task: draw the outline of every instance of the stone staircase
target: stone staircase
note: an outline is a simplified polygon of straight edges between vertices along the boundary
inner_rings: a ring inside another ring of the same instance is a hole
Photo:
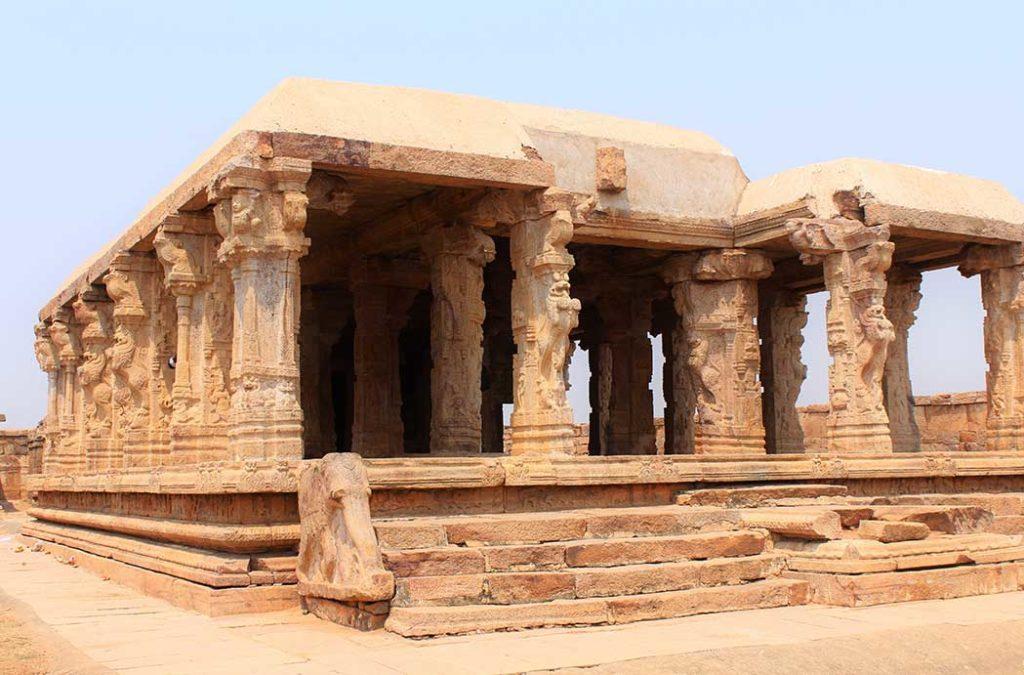
[[[704,613],[803,604],[809,588],[805,581],[781,578],[787,559],[773,550],[771,537],[765,530],[746,528],[736,509],[668,506],[620,508],[374,521],[386,567],[396,575],[396,592],[385,627],[408,637],[553,626],[615,624]]]

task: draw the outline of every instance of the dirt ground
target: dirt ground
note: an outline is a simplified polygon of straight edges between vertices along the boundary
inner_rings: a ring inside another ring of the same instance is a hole
[[[8,595],[0,587],[0,675],[28,675],[58,673],[102,673],[110,671],[93,662],[40,620],[28,606]],[[23,509],[13,513],[9,510],[0,515],[0,543],[9,546],[25,517]]]
[[[28,607],[7,595],[0,589],[0,675],[29,675],[59,673],[90,674],[112,672],[90,660],[39,620]]]

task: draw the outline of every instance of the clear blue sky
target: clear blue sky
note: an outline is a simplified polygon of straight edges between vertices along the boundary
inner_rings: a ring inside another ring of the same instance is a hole
[[[0,141],[8,159],[0,165],[3,309],[6,320],[0,328],[0,412],[7,412],[10,426],[33,425],[45,410],[45,380],[32,355],[32,327],[37,311],[71,270],[130,223],[144,203],[280,79],[293,75],[430,88],[510,100],[596,111],[705,131],[732,149],[752,180],[798,164],[857,155],[998,179],[1023,198],[1024,114],[1024,3],[1016,2],[514,2],[56,2],[6,2],[0,60],[4,65],[4,96],[0,111]],[[982,388],[981,315],[977,284],[947,272],[927,275],[920,318],[912,333],[912,374],[919,393]],[[826,361],[820,298],[814,299],[805,355],[811,370],[803,401],[824,401]],[[587,389],[578,385],[572,395],[578,402]]]

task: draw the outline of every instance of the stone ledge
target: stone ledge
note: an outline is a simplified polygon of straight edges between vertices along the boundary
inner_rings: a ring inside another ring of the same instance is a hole
[[[559,456],[489,456],[458,458],[426,458],[364,459],[373,490],[420,490],[499,487],[504,486],[572,486],[650,484],[752,483],[766,482],[986,476],[1011,476],[1024,474],[1024,454],[974,452],[966,453],[871,455],[768,455],[754,459],[748,457],[676,455],[585,457]],[[301,460],[283,461],[229,462],[121,470],[117,472],[25,476],[29,490],[39,492],[85,492],[187,494],[295,493]]]
[[[85,552],[79,549],[22,536],[29,545],[38,544],[42,550],[66,561],[72,561],[75,566],[94,574],[134,589],[140,592],[166,601],[178,607],[211,616],[220,616],[278,611],[299,607],[296,585],[292,584],[240,587],[236,588],[213,588],[165,574]]]

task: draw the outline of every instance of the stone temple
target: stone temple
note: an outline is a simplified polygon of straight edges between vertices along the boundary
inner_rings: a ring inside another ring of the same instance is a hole
[[[35,354],[50,383],[40,466],[23,479],[33,505],[22,535],[90,570],[188,608],[214,615],[298,607],[340,624],[416,636],[561,625],[610,624],[699,613],[806,603],[863,605],[1024,589],[1024,206],[996,183],[908,166],[844,158],[749,182],[733,154],[704,134],[599,115],[432,92],[299,79],[284,81],[151,203],[125,232],[76,271],[39,314]],[[919,299],[920,272],[951,266],[980,281],[988,391],[960,405],[972,422],[947,422],[950,444],[926,444],[909,374],[907,338]],[[814,417],[819,433],[812,443],[795,403],[806,371],[800,359],[807,293],[828,292],[829,401]],[[577,426],[567,397],[567,365],[572,358],[589,361],[590,423]],[[664,347],[664,415],[653,414],[652,335]]]

